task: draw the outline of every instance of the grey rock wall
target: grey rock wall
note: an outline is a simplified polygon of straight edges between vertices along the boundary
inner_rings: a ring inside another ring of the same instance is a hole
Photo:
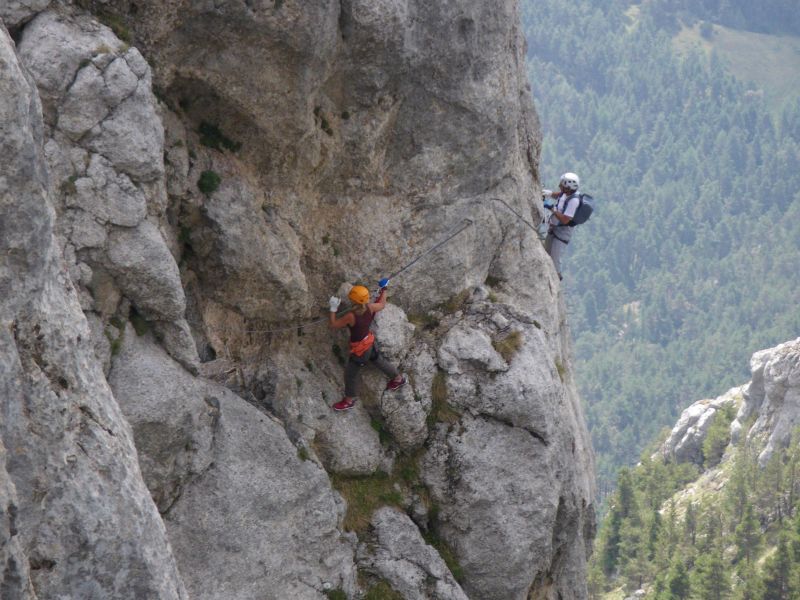
[[[754,353],[750,360],[751,380],[744,385],[732,389],[715,399],[697,401],[684,411],[659,451],[662,456],[682,462],[690,461],[702,465],[702,447],[716,411],[725,406],[737,407],[737,414],[730,426],[730,444],[740,444],[743,435],[748,442],[760,449],[758,460],[763,467],[777,448],[787,447],[796,428],[800,423],[800,338]]]
[[[48,417],[28,417],[16,404],[4,420],[14,442],[29,423],[70,431],[104,424],[93,438],[94,461],[78,479],[89,484],[45,514],[31,509],[42,485],[63,485],[45,457],[16,466],[0,493],[27,511],[7,522],[9,573],[16,591],[51,589],[50,558],[30,554],[38,520],[49,519],[48,539],[60,543],[72,504],[104,516],[110,529],[143,538],[121,561],[161,560],[131,597],[323,598],[322,592],[340,588],[351,598],[358,596],[357,569],[366,569],[409,598],[585,598],[585,564],[594,532],[594,461],[571,374],[569,336],[557,277],[538,239],[494,198],[499,196],[535,223],[540,135],[525,71],[517,2],[395,0],[161,2],[7,3],[0,14],[14,28],[20,47],[7,46],[9,64],[21,63],[30,74],[26,95],[3,94],[0,106],[16,108],[8,130],[31,133],[26,140],[11,136],[29,174],[15,179],[3,209],[10,247],[25,248],[0,275],[10,313],[22,315],[22,373],[64,363],[28,394],[34,404],[51,406],[51,395],[91,395],[90,409],[53,426]],[[328,295],[399,270],[454,231],[467,218],[472,223],[438,251],[425,256],[391,283],[392,305],[377,320],[376,334],[383,353],[409,376],[398,392],[385,392],[385,376],[366,367],[356,409],[340,415],[329,408],[342,394],[340,355],[348,342],[319,323]],[[328,478],[388,474],[413,455],[420,479],[399,492],[408,518],[387,508],[376,514],[355,555],[356,535],[342,530],[345,505]],[[94,568],[79,582],[66,572],[58,583],[76,595],[126,594],[127,581],[109,583],[103,567],[117,549],[90,559],[72,547],[52,556],[80,556]],[[435,532],[462,567],[463,581],[457,582],[416,528]],[[136,494],[102,503],[92,496],[92,478],[137,489]],[[117,524],[134,503],[139,521]],[[45,216],[28,217],[35,196]],[[34,283],[18,276],[24,268],[38,274]]]
[[[452,546],[464,570],[464,590],[471,598],[524,599],[553,585],[548,594],[579,598],[586,592],[582,574],[594,529],[594,482],[590,442],[582,424],[582,409],[573,391],[560,380],[566,375],[560,357],[554,357],[546,347],[553,331],[501,304],[476,300],[443,324],[451,327],[439,348],[439,366],[446,375],[447,402],[462,414],[455,423],[436,425],[423,464],[423,477],[440,509],[435,523],[443,538]]]
[[[50,0],[6,0],[0,7],[0,19],[2,19],[6,28],[12,29],[20,26],[29,20],[38,13],[46,9],[50,4]]]
[[[538,247],[518,248],[517,235],[506,241],[508,229],[519,230],[512,214],[491,198],[498,195],[525,214],[532,214],[529,199],[535,195],[539,148],[538,127],[524,70],[523,43],[516,0],[500,2],[429,2],[216,3],[212,11],[205,3],[184,3],[179,14],[160,3],[138,2],[134,18],[129,1],[104,3],[134,30],[154,68],[154,81],[194,137],[203,123],[214,125],[241,148],[234,154],[195,152],[189,181],[196,181],[202,169],[213,169],[223,177],[219,192],[210,199],[186,199],[193,247],[209,259],[193,263],[207,296],[248,315],[274,321],[277,317],[267,297],[284,297],[287,310],[316,315],[329,290],[343,280],[378,277],[397,268],[468,215],[480,224],[452,244],[448,260],[406,273],[395,289],[398,299],[428,308],[466,287],[483,282],[489,271],[500,272],[522,299],[540,298],[526,281],[549,271]],[[248,293],[250,306],[222,291],[232,275],[248,291],[248,274],[256,277],[262,293]],[[279,264],[264,263],[265,251]],[[243,244],[247,251],[225,252]],[[222,215],[215,206],[233,207]]]
[[[374,532],[374,538],[362,544],[360,551],[362,556],[360,562],[365,567],[381,575],[386,581],[390,582],[395,590],[408,600],[425,600],[429,598],[440,600],[469,600],[436,550],[425,542],[417,527],[406,514],[389,508],[383,508],[375,512],[372,521]]]
[[[739,407],[742,403],[742,387],[736,387],[715,399],[704,399],[695,402],[681,413],[678,421],[671,431],[669,436],[660,449],[660,453],[665,459],[674,460],[678,462],[692,462],[702,467],[704,461],[703,450],[703,443],[718,411],[724,407]]]
[[[343,507],[338,495],[332,492],[325,472],[313,461],[303,461],[280,425],[223,387],[193,377],[158,346],[150,334],[139,336],[129,325],[121,352],[114,358],[109,382],[133,431],[141,457],[143,475],[164,518],[189,595],[198,599],[277,597],[320,600],[326,585],[354,592],[353,541],[338,529]]]
[[[756,352],[752,357],[750,363],[752,378],[744,390],[744,402],[740,408],[736,419],[732,424],[731,433],[734,440],[744,433],[751,439],[760,441],[764,447],[759,456],[759,464],[765,464],[776,448],[788,446],[795,428],[800,424],[800,337],[769,349]],[[744,431],[743,427],[754,415],[758,415],[750,430]]]
[[[5,158],[0,176],[0,349],[0,388],[1,394],[0,445],[3,449],[0,492],[3,498],[2,545],[5,559],[0,589],[4,598],[52,598],[68,596],[84,598],[134,597],[186,598],[165,530],[142,479],[130,427],[121,414],[94,355],[90,331],[53,235],[55,220],[45,160],[42,115],[36,88],[18,62],[13,43],[4,28],[0,30],[0,148]]]
[[[19,504],[14,485],[4,465],[0,474],[0,504],[3,508],[0,524],[0,539],[4,540],[0,548],[0,563],[2,570],[0,577],[0,592],[3,598],[11,600],[17,600],[34,597],[30,576],[29,564],[21,545],[18,533],[17,520]],[[0,440],[0,464],[5,465],[7,460],[7,451]]]
[[[48,11],[38,14],[23,30],[18,50],[21,59],[36,81],[43,102],[47,140],[45,148],[52,185],[57,190],[58,236],[84,311],[127,319],[129,305],[158,328],[171,355],[191,370],[197,370],[196,350],[184,318],[186,303],[178,266],[169,249],[165,232],[164,129],[157,112],[149,66],[138,50],[120,41],[112,31],[87,15]]]

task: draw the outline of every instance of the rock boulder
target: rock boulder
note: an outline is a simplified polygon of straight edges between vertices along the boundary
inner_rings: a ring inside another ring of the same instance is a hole
[[[725,394],[713,400],[707,399],[697,401],[683,411],[667,440],[661,445],[660,454],[666,459],[681,462],[692,462],[700,466],[704,464],[703,443],[718,411],[722,408],[728,406],[739,406],[742,401],[742,388],[738,387],[730,390]]]
[[[407,515],[390,508],[384,508],[377,511],[371,520],[374,531],[374,541],[360,545],[359,551],[359,565],[366,570],[377,574],[391,584],[392,588],[407,600],[426,600],[433,598],[440,600],[469,600],[437,551],[426,543],[415,525]]]

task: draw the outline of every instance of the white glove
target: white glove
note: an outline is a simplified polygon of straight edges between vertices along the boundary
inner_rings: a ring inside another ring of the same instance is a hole
[[[552,197],[552,190],[547,189],[543,189],[542,192],[543,196],[548,197]]]
[[[329,304],[330,312],[337,312],[338,309],[341,301],[341,299],[335,296],[331,296],[329,300]]]

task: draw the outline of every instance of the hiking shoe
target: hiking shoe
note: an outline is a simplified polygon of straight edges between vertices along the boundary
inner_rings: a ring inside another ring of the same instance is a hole
[[[393,391],[398,389],[403,386],[406,382],[405,376],[401,376],[401,379],[398,381],[393,380],[395,379],[389,381],[386,386],[386,390]]]
[[[355,404],[355,400],[352,398],[344,398],[332,406],[333,410],[340,411],[344,411],[352,408]]]

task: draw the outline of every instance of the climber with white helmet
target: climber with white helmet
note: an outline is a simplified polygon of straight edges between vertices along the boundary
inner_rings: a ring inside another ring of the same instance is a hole
[[[369,330],[376,313],[384,309],[386,305],[386,292],[389,280],[383,278],[379,283],[380,293],[374,302],[370,302],[369,290],[363,285],[354,285],[347,296],[354,304],[354,308],[338,318],[336,314],[340,304],[340,299],[333,295],[329,301],[329,326],[334,329],[350,327],[350,350],[345,369],[345,395],[341,400],[333,405],[333,409],[339,411],[348,410],[354,406],[357,393],[360,368],[371,362],[387,376],[391,378],[385,388],[391,391],[396,390],[406,383],[406,379],[391,363],[381,356],[376,344],[374,334]]]
[[[581,202],[579,190],[580,180],[576,174],[569,172],[562,175],[559,182],[559,190],[553,191],[546,189],[542,192],[545,199],[544,207],[551,210],[551,214],[548,224],[548,231],[545,241],[545,249],[552,259],[559,278],[563,279],[560,266],[561,256],[570,240],[574,228],[571,222]]]

